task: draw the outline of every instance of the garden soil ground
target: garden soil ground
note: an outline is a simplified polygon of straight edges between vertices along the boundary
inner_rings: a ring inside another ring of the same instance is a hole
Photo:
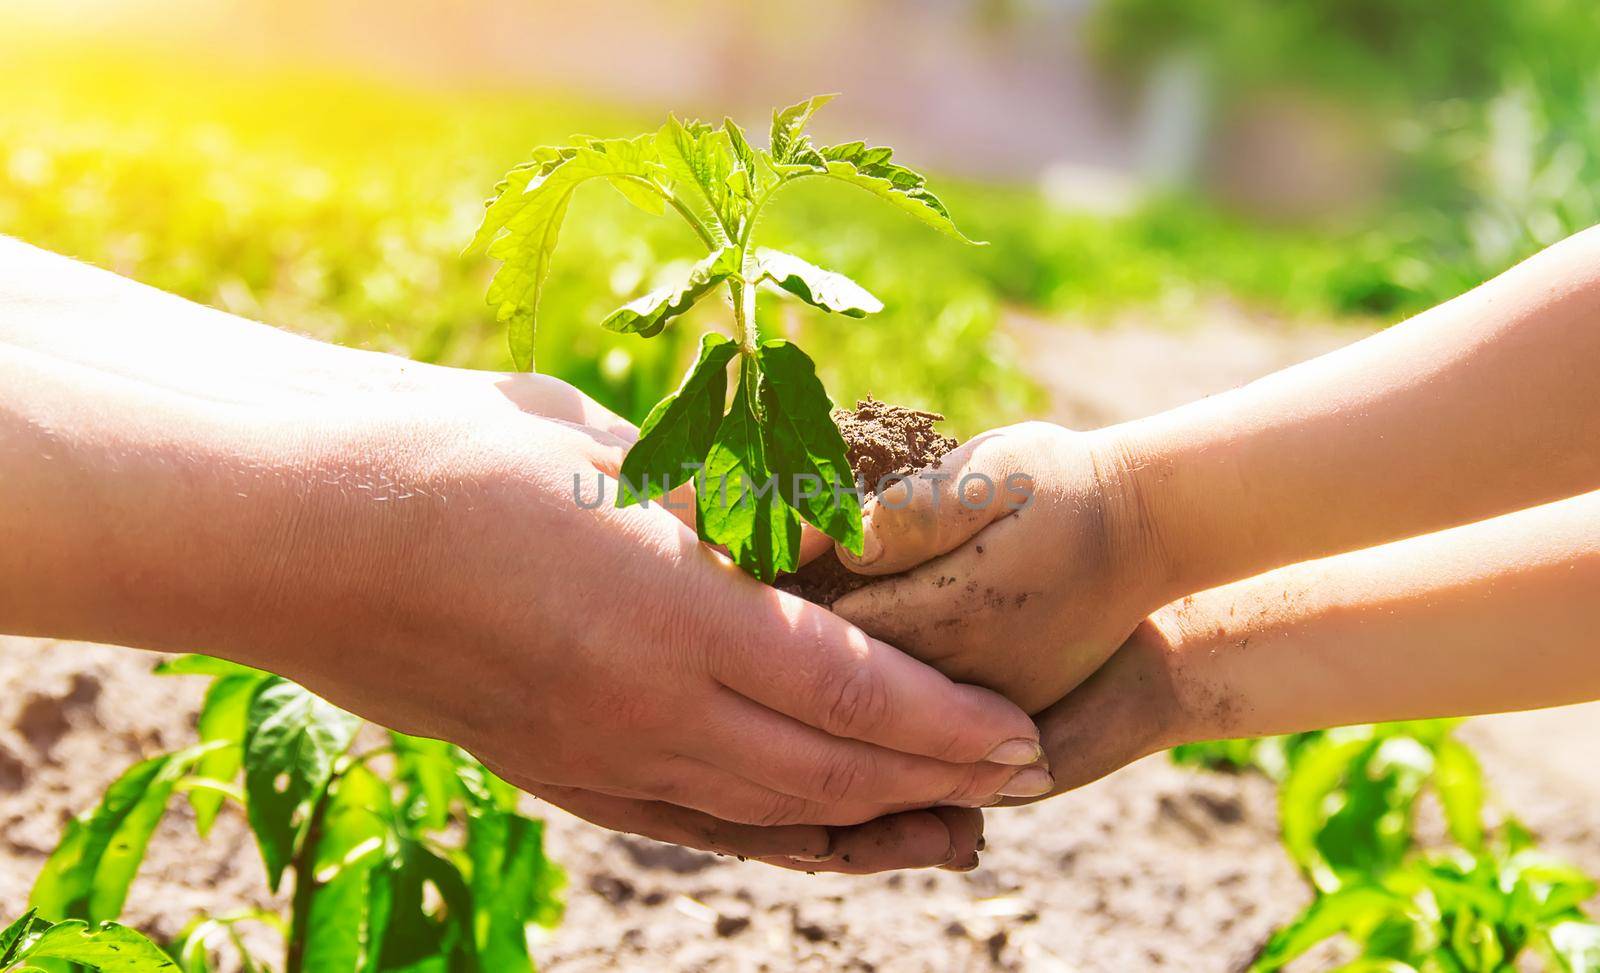
[[[569,920],[537,951],[545,969],[555,971],[1040,971],[1221,973],[1239,968],[1273,926],[1292,915],[1307,899],[1303,885],[1278,848],[1272,787],[1260,778],[1179,770],[1158,755],[1078,792],[1031,808],[991,813],[983,865],[972,874],[921,872],[860,879],[790,873],[612,835],[549,809],[551,852],[571,870]],[[189,741],[203,680],[152,677],[153,656],[116,649],[0,638],[0,909],[15,915],[65,816],[91,802],[119,771],[139,757]],[[1052,397],[1053,419],[1085,427],[1138,415],[1240,383],[1360,336],[1350,329],[1284,329],[1223,308],[1178,333],[1135,322],[1095,330],[1069,329],[1017,317],[1011,328]],[[1501,810],[1518,814],[1556,852],[1600,875],[1600,708],[1591,706],[1474,720],[1463,731],[1483,759]],[[198,842],[183,812],[171,815],[129,900],[131,919],[150,931],[171,935],[191,912],[263,903],[260,863],[238,815],[225,815],[208,843]]]

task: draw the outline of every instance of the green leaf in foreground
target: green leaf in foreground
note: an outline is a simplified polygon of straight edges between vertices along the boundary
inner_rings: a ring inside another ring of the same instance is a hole
[[[74,964],[102,973],[179,973],[179,967],[155,944],[134,930],[113,922],[106,922],[94,927],[80,920],[67,921],[52,925],[33,918],[31,913],[21,921],[29,923],[24,934],[10,945],[9,954],[0,964],[6,969],[16,965],[25,970],[36,968],[40,962],[61,962]]]
[[[737,352],[737,345],[721,335],[709,334],[702,337],[700,355],[678,390],[654,406],[641,428],[640,438],[629,450],[621,467],[617,507],[627,507],[645,498],[656,499],[690,479],[694,470],[684,464],[699,464],[706,455],[723,420],[726,397],[726,368]]]
[[[50,927],[51,923],[38,917],[36,909],[29,909],[26,913],[8,926],[0,934],[0,969],[6,969],[16,959],[24,944],[32,938]]]
[[[608,330],[624,333],[636,333],[644,337],[652,337],[660,333],[672,319],[684,313],[719,284],[740,270],[738,248],[727,246],[696,262],[680,281],[650,292],[613,312],[604,319],[602,326]]]
[[[756,264],[761,277],[806,303],[825,311],[839,313],[849,317],[860,318],[883,309],[882,302],[846,276],[820,268],[793,255],[761,247],[756,253]]]
[[[641,203],[660,168],[651,136],[630,140],[595,140],[546,170],[534,167],[513,169],[500,195],[490,205],[483,223],[469,250],[487,245],[489,255],[503,262],[489,285],[488,302],[497,309],[497,319],[508,324],[508,340],[513,359],[519,369],[531,368],[538,305],[572,195],[579,186],[596,178],[629,186],[629,198]]]
[[[769,584],[779,571],[793,571],[798,564],[801,529],[800,517],[779,497],[778,486],[766,459],[761,427],[755,415],[748,379],[742,379],[728,415],[723,419],[706,458],[704,488],[697,495],[700,534],[705,540],[725,546],[736,563],[752,575]]]
[[[67,823],[63,838],[42,869],[30,894],[30,904],[46,920],[81,919],[100,921],[118,917],[152,835],[160,821],[178,780],[186,773],[197,757],[197,750],[155,757],[133,766],[107,788],[100,803],[92,811]]]
[[[861,553],[863,539],[862,512],[858,501],[842,491],[855,489],[854,475],[847,458],[845,442],[831,415],[832,405],[809,357],[789,341],[778,339],[764,342],[759,349],[762,383],[765,453],[784,500],[813,524],[855,553]]]
[[[275,676],[263,682],[249,706],[245,751],[245,777],[250,822],[257,836],[273,892],[278,889],[285,870],[304,840],[313,803],[321,796],[333,773],[335,760],[348,748],[361,721],[293,683]]]

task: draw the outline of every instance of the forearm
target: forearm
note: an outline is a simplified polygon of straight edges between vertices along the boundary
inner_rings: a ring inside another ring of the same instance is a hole
[[[400,358],[327,344],[194,303],[0,235],[0,342],[197,398],[227,403],[263,405],[276,404],[286,396],[326,399],[401,390],[434,380],[436,369]]]
[[[1600,401],[1593,380],[1600,367],[1600,232],[1597,228],[1565,241],[1468,294],[1358,343],[1225,394],[1099,434],[1109,454],[1131,471],[1133,505],[1147,522],[1163,572],[1161,594],[1169,599],[1254,574],[1265,569],[1433,531],[1600,488]]]
[[[0,630],[167,648],[198,648],[211,633],[209,619],[224,609],[248,618],[273,585],[268,577],[297,521],[295,472],[305,453],[292,422],[278,421],[253,408],[222,406],[0,343],[0,384],[8,390],[0,407],[0,554]]]
[[[1279,570],[1194,596],[1158,612],[1154,625],[1164,633],[1182,740],[1275,734],[1355,723],[1477,714],[1558,705],[1600,698],[1600,505],[1598,492],[1472,525]]]

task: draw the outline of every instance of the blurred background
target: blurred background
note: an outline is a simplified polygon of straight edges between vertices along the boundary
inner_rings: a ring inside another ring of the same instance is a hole
[[[505,366],[501,336],[481,301],[487,266],[458,256],[498,175],[537,145],[574,133],[628,134],[654,126],[665,112],[734,117],[761,131],[770,108],[825,90],[843,95],[815,123],[826,139],[869,137],[930,171],[959,221],[991,248],[963,249],[835,188],[805,189],[786,199],[770,231],[796,251],[853,275],[885,299],[890,311],[866,325],[785,311],[774,327],[817,332],[829,385],[841,401],[868,392],[947,411],[961,432],[1046,411],[1082,423],[1104,422],[1192,391],[1184,373],[1206,349],[1193,329],[1215,327],[1219,346],[1267,361],[1336,339],[1305,338],[1326,325],[1382,325],[1449,297],[1600,215],[1600,23],[1582,0],[1088,0],[609,0],[584,4],[506,0],[7,0],[0,16],[0,230],[211,304],[325,337],[457,364]],[[680,227],[650,221],[595,192],[566,227],[537,348],[541,364],[636,418],[674,378],[693,326],[653,343],[609,335],[592,326],[615,304],[644,290],[656,257],[689,259],[695,249]],[[1176,340],[1179,362],[1151,364],[1174,394],[1123,403],[1064,358],[1106,355],[1106,344],[1157,359]],[[1073,332],[1121,324],[1137,330],[1096,340]]]
[[[3,0],[0,4],[0,231],[236,313],[333,340],[461,366],[510,367],[503,334],[483,300],[490,264],[460,255],[499,176],[541,143],[652,130],[668,110],[764,129],[771,109],[823,91],[842,94],[815,121],[821,138],[885,143],[925,170],[963,229],[991,246],[966,249],[844,187],[802,185],[780,200],[764,230],[772,244],[848,274],[885,300],[885,313],[857,322],[766,299],[763,328],[803,338],[837,402],[868,394],[946,413],[957,436],[1031,416],[1089,427],[1150,413],[1348,342],[1453,296],[1600,217],[1600,13],[1588,0],[262,0]],[[784,875],[595,831],[553,814],[551,850],[574,874],[570,920],[538,954],[555,969],[1229,970],[1309,895],[1276,846],[1275,792],[1263,778],[1193,774],[1150,760],[1080,795],[990,819],[990,849],[979,872],[860,880]],[[11,639],[2,658],[33,699],[59,700],[61,731],[42,745],[0,704],[0,905],[18,906],[65,813],[165,734],[185,740],[194,699],[163,707],[142,659]],[[699,256],[688,232],[596,189],[581,193],[556,257],[536,345],[538,363],[636,420],[678,379],[699,330],[723,325],[715,301],[655,340],[609,334],[596,326],[609,310],[650,288],[656,268]],[[1509,806],[1563,853],[1600,872],[1599,715],[1558,711],[1475,721],[1464,729]],[[259,901],[259,881],[221,882],[216,848],[163,859],[131,904],[142,927],[171,932],[193,904]],[[86,667],[104,696],[73,690]],[[85,776],[61,755],[80,753],[97,768]]]

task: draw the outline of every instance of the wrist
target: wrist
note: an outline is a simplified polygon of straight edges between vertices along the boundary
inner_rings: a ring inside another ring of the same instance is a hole
[[[1228,738],[1235,735],[1230,729],[1238,702],[1211,678],[1207,663],[1220,651],[1223,630],[1196,598],[1186,598],[1153,611],[1134,637],[1141,642],[1151,676],[1146,681],[1155,687],[1162,728],[1161,750],[1196,741]]]
[[[1176,598],[1199,590],[1188,587],[1189,559],[1175,546],[1183,540],[1182,533],[1171,528],[1173,500],[1170,494],[1171,463],[1157,458],[1130,426],[1116,426],[1086,434],[1100,494],[1103,499],[1106,543],[1117,592],[1133,592],[1139,615],[1147,615]]]

